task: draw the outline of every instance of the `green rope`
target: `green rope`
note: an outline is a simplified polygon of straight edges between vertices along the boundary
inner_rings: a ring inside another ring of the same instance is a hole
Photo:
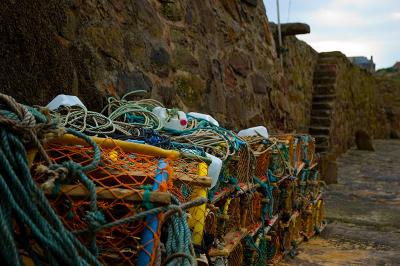
[[[51,123],[43,124],[43,116],[34,116],[31,112],[26,112],[27,108],[17,103],[11,98],[1,94],[1,99],[10,110],[1,111],[0,122],[0,134],[1,138],[0,149],[0,193],[2,197],[2,206],[0,215],[4,216],[1,225],[2,232],[5,237],[4,243],[8,248],[1,251],[2,259],[12,265],[22,265],[19,257],[11,218],[11,213],[20,221],[21,231],[28,229],[31,235],[42,249],[46,258],[50,262],[56,261],[63,264],[86,265],[90,264],[100,265],[95,256],[87,250],[73,234],[65,228],[60,219],[50,205],[41,189],[33,181],[28,164],[26,149],[22,141],[34,135],[35,130],[39,136],[39,130],[54,127]],[[13,115],[5,115],[7,111]],[[32,142],[40,142],[37,138]]]

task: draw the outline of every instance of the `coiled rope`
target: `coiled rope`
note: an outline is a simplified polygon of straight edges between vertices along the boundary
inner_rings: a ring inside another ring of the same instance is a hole
[[[170,262],[174,261],[174,258],[186,258],[185,265],[193,265],[194,259],[190,241],[191,237],[183,210],[206,203],[208,199],[202,198],[180,205],[172,205],[164,207],[154,208],[138,214],[106,224],[102,215],[98,209],[95,186],[93,182],[83,172],[95,169],[100,162],[100,151],[96,144],[88,137],[82,133],[72,129],[67,129],[67,132],[85,140],[93,147],[94,155],[92,162],[84,166],[71,161],[59,165],[52,164],[42,146],[50,132],[59,136],[65,132],[48,117],[34,109],[18,104],[13,98],[0,93],[0,138],[0,232],[3,238],[0,242],[0,255],[3,261],[9,265],[23,265],[19,250],[22,246],[36,265],[100,265],[96,243],[96,232],[108,228],[142,219],[152,214],[169,211],[173,213],[177,212],[182,215],[171,215],[171,222],[167,229],[172,232],[169,227],[185,228],[185,234],[178,238],[179,248],[169,249],[169,253],[178,252],[177,254],[170,254]],[[51,206],[40,187],[33,181],[28,164],[27,149],[29,145],[38,150],[47,162],[47,166],[42,165],[39,170],[48,175],[49,179],[44,185],[49,186],[54,186],[58,183],[62,183],[69,176],[78,176],[89,192],[90,202],[90,209],[85,218],[89,228],[74,232],[69,231],[64,225]],[[90,239],[90,250],[77,239],[76,234],[86,233]],[[34,246],[27,239],[35,242]]]
[[[111,121],[116,122],[120,125],[133,125],[142,127],[147,128],[152,128],[156,130],[162,129],[164,125],[162,121],[152,111],[155,107],[159,106],[163,107],[163,104],[153,99],[144,99],[136,101],[126,100],[127,97],[133,95],[141,93],[148,92],[143,90],[137,90],[126,94],[120,99],[114,97],[110,97],[107,99],[108,103],[101,113],[106,114]]]

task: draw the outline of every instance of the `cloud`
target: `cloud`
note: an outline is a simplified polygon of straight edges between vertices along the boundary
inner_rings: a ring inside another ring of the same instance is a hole
[[[322,1],[312,0],[291,0],[291,9],[289,9],[289,0],[280,0],[281,8],[282,21],[286,23],[285,19],[290,10],[290,22],[304,22],[309,24],[311,28],[311,34],[307,35],[299,35],[298,38],[304,40],[318,51],[327,51],[340,50],[348,56],[362,55],[367,56],[373,55],[378,67],[392,66],[394,62],[400,60],[400,0],[326,0]],[[267,4],[267,11],[272,19],[276,22],[276,11],[275,0],[263,0]]]
[[[344,10],[326,9],[322,9],[314,12],[310,15],[310,20],[313,22],[311,23],[317,25],[320,27],[351,27],[364,26],[367,22],[359,13],[351,11]]]
[[[400,20],[400,12],[396,12],[392,13],[392,19],[395,20]]]

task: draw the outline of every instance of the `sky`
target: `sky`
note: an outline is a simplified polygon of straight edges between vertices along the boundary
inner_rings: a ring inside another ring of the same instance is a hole
[[[340,51],[349,56],[362,56],[373,57],[378,69],[393,66],[396,61],[400,61],[400,0],[280,0],[280,5],[281,23],[294,22],[301,22],[309,24],[311,28],[311,34],[305,35],[297,35],[298,38],[305,41],[319,52],[328,51]],[[276,0],[264,0],[267,12],[268,19],[273,22],[277,22],[277,17]]]

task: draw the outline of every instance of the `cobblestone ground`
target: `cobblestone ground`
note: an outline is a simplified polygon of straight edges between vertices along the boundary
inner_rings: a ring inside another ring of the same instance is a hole
[[[374,144],[376,151],[372,152],[360,151],[352,149],[342,156],[338,161],[339,172],[338,177],[338,184],[328,186],[324,195],[327,207],[326,214],[329,223],[326,229],[318,236],[302,244],[299,248],[299,254],[295,259],[287,258],[281,265],[400,265],[400,140],[376,140]]]

